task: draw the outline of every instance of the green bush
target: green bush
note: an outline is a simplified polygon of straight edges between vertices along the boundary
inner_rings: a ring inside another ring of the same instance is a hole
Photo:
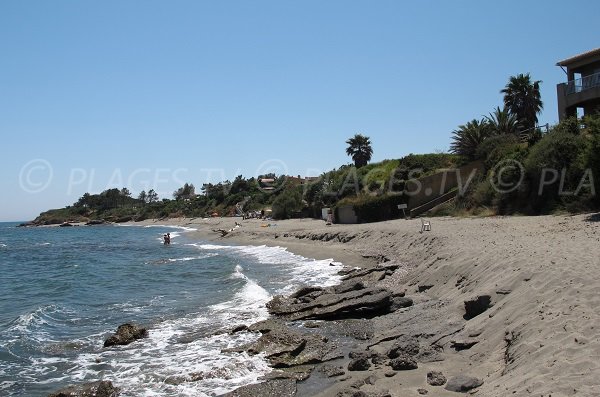
[[[364,194],[363,195],[346,198],[339,201],[335,209],[337,215],[337,208],[347,205],[352,205],[355,212],[359,223],[363,223],[383,221],[397,218],[401,216],[402,212],[396,207],[400,204],[405,204],[407,201],[407,196],[401,195],[392,195],[372,196]]]
[[[292,217],[294,213],[302,209],[302,197],[298,189],[286,189],[274,199],[272,206],[272,214],[275,219],[288,219]]]

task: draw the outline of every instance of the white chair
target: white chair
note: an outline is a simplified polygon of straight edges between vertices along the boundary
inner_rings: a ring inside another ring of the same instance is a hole
[[[431,231],[431,225],[430,221],[426,220],[425,221],[422,217],[421,220],[422,225],[421,229],[421,233],[425,231]]]

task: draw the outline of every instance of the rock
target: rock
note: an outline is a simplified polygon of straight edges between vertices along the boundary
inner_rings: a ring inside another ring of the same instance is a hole
[[[109,337],[104,343],[104,347],[108,347],[116,345],[126,345],[131,343],[139,339],[144,338],[148,336],[148,331],[144,328],[140,327],[136,325],[128,324],[121,324],[117,329],[116,333]]]
[[[417,389],[417,391],[420,395],[424,395],[428,394],[428,390],[422,388],[418,388],[420,389]]]
[[[384,372],[384,376],[390,378],[388,377],[393,377],[398,373],[395,371],[391,370]]]
[[[441,386],[445,384],[447,380],[443,373],[438,371],[429,371],[427,374],[427,383],[432,386]]]
[[[399,337],[399,340],[393,344],[391,349],[387,352],[387,356],[392,359],[396,358],[402,355],[411,356],[416,356],[420,351],[420,346],[417,340],[413,338],[407,336]]]
[[[318,370],[323,373],[328,377],[335,377],[340,376],[345,374],[345,372],[343,368],[339,366],[329,365],[325,364]]]
[[[296,381],[288,379],[277,379],[255,384],[253,384],[241,387],[231,392],[222,395],[221,397],[291,397],[296,395]]]
[[[341,357],[341,353],[337,353],[335,344],[329,343],[327,338],[314,334],[297,330],[287,326],[283,323],[275,320],[267,320],[250,326],[249,330],[259,330],[263,333],[259,339],[249,344],[230,349],[223,350],[226,352],[241,352],[245,351],[251,354],[264,354],[272,366],[276,368],[282,368],[307,364],[313,364]]]
[[[389,313],[392,302],[392,295],[388,290],[381,288],[366,288],[358,290],[353,290],[341,293],[322,293],[309,302],[287,297],[279,296],[275,297],[266,305],[270,313],[290,320],[302,320],[307,319],[320,320],[325,320],[372,317],[384,314]]]
[[[434,348],[429,347],[420,351],[418,355],[414,357],[418,362],[425,363],[444,361],[444,357],[442,355],[439,351],[434,349]]]
[[[319,322],[313,321],[305,321],[303,324],[304,327],[307,328],[318,328],[321,326]]]
[[[390,312],[394,312],[402,308],[404,308],[409,307],[413,305],[413,301],[411,298],[407,298],[402,296],[393,296],[392,298],[392,302],[389,310]]]
[[[241,325],[232,329],[229,333],[231,335],[236,334],[236,333],[248,330],[248,326],[246,325]]]
[[[377,353],[374,353],[371,358],[371,362],[375,365],[382,365],[386,363],[387,359],[387,358],[385,355]]]
[[[418,292],[423,292],[428,290],[432,288],[433,288],[434,285],[432,284],[422,284],[418,286]]]
[[[491,307],[491,295],[481,295],[471,299],[464,302],[465,311],[465,315],[463,316],[467,321],[481,314]]]
[[[353,279],[342,282],[341,284],[340,284],[333,287],[334,291],[334,293],[339,294],[351,291],[360,290],[365,288],[365,286],[363,282],[359,280],[360,281],[352,280]]]
[[[364,357],[360,357],[358,358],[352,359],[348,365],[348,370],[351,371],[365,371],[369,369],[371,365],[368,359]]]
[[[445,387],[446,390],[457,392],[467,392],[480,386],[485,382],[477,378],[463,375],[459,375],[449,379]]]
[[[48,397],[114,397],[118,396],[120,392],[119,388],[114,387],[111,381],[96,381],[98,382],[87,383],[80,385],[69,386],[65,388],[61,389],[54,393],[48,395]]]
[[[468,339],[451,340],[451,347],[455,349],[456,351],[460,351],[469,349],[479,342],[479,340],[478,340],[470,338]]]
[[[322,292],[323,290],[322,288],[318,287],[309,286],[305,286],[300,288],[295,292],[288,297],[291,299],[297,299],[315,292]]]
[[[390,360],[390,365],[393,369],[398,371],[403,370],[408,370],[417,369],[418,367],[417,363],[414,358],[405,355],[394,359]]]

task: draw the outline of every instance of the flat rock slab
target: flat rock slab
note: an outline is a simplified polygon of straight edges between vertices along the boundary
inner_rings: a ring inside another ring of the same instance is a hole
[[[445,387],[446,390],[465,393],[471,390],[481,386],[484,382],[480,379],[474,377],[462,375],[458,375],[449,379]]]

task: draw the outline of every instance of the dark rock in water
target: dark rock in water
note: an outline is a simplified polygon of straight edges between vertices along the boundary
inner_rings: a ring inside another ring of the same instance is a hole
[[[429,371],[427,374],[427,382],[429,385],[436,386],[441,386],[445,384],[447,380],[443,373],[438,371]]]
[[[351,371],[365,371],[369,369],[371,365],[369,361],[366,357],[361,357],[353,359],[352,359],[348,365],[348,370]]]
[[[116,387],[109,381],[96,381],[98,382],[87,383],[80,385],[69,386],[65,388],[61,389],[54,393],[48,395],[48,397],[115,397],[119,395],[120,389]]]
[[[246,325],[241,325],[232,329],[229,333],[231,335],[232,335],[239,332],[248,330],[248,326]]]
[[[417,369],[418,367],[417,363],[414,358],[404,355],[397,358],[390,360],[390,365],[393,369],[398,371],[401,370],[408,370]]]
[[[126,345],[131,343],[139,339],[144,338],[148,336],[148,331],[144,328],[140,327],[136,325],[128,324],[121,324],[117,329],[116,333],[109,337],[104,343],[104,347],[108,347],[116,345]]]
[[[387,356],[392,359],[396,358],[400,356],[416,356],[420,351],[420,346],[417,340],[413,338],[407,336],[399,337],[399,340],[393,344],[391,349],[387,352]]]
[[[73,224],[72,224],[68,222],[63,222],[65,223],[62,223],[58,226],[61,227],[73,227]]]
[[[457,392],[461,392],[465,393],[480,386],[484,383],[482,380],[471,376],[460,375],[454,377],[450,379],[446,385],[445,389],[451,391]]]
[[[491,307],[491,295],[480,295],[475,298],[468,300],[464,302],[465,311],[465,315],[463,316],[467,321],[481,314]]]
[[[278,379],[250,385],[241,387],[231,392],[222,395],[222,397],[291,397],[296,395],[296,381],[288,379]]]

